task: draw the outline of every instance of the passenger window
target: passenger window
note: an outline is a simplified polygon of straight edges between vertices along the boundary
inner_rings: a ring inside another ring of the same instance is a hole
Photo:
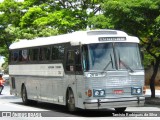
[[[59,56],[58,46],[57,48],[57,46],[53,46],[52,49],[52,55],[51,56],[52,60],[57,60]]]
[[[54,46],[52,46],[52,50],[51,59],[54,60],[62,60],[64,57],[64,46],[58,45],[60,46],[56,45]]]
[[[51,50],[51,48],[49,47],[44,48],[45,50],[45,56],[46,60],[50,60]]]
[[[59,59],[63,59],[64,57],[64,46],[62,45],[63,46],[59,46],[58,51],[59,49]]]
[[[19,50],[19,60],[21,63],[22,59],[22,50]]]
[[[45,48],[40,48],[39,55],[39,60],[50,60],[50,55],[51,51],[50,47],[43,47]]]
[[[39,49],[37,48],[33,48],[35,49],[30,49],[29,54],[29,58],[31,61],[35,61],[38,60],[38,53]]]
[[[27,61],[28,59],[28,50],[26,49],[22,49],[24,50],[20,50],[19,53],[19,59],[20,63],[22,61]]]
[[[18,50],[14,50],[12,53],[11,59],[13,60],[11,61],[15,61],[13,62],[18,61],[19,53],[18,54],[19,51]]]
[[[23,49],[22,52],[22,61],[27,61],[28,59],[28,50],[27,49]]]
[[[45,49],[44,48],[40,48],[39,54],[39,58],[40,62],[41,60],[45,60]]]

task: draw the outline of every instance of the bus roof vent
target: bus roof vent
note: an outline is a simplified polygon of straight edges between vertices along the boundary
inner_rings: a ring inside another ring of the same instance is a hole
[[[99,30],[95,31],[89,31],[88,30],[87,35],[116,35],[117,33],[117,31],[107,30],[104,31],[103,29],[103,31]]]

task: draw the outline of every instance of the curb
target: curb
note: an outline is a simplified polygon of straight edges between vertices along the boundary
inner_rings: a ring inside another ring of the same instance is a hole
[[[156,105],[160,105],[160,98],[158,97],[155,98],[147,97],[145,99],[145,104],[151,104]]]

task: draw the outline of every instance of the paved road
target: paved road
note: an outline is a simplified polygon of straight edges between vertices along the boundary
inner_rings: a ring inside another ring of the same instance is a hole
[[[31,112],[36,111],[34,112],[39,112],[43,113],[40,115],[45,116],[53,116],[51,117],[45,117],[48,119],[59,119],[57,120],[64,119],[65,116],[65,120],[70,119],[74,119],[78,120],[81,119],[86,120],[90,119],[95,120],[99,119],[102,120],[107,118],[108,119],[113,119],[113,115],[115,120],[116,118],[117,120],[122,119],[120,120],[128,119],[127,117],[126,117],[123,118],[118,116],[130,115],[134,115],[133,116],[137,115],[141,115],[141,113],[145,113],[142,111],[146,111],[146,116],[147,114],[151,117],[148,118],[150,119],[157,114],[158,111],[158,114],[160,110],[160,106],[154,105],[147,105],[146,103],[145,107],[128,107],[126,112],[121,114],[117,114],[114,110],[110,109],[103,111],[80,111],[76,113],[72,114],[66,111],[64,106],[54,105],[55,104],[42,103],[38,103],[38,105],[26,106],[22,104],[22,102],[21,98],[18,98],[12,95],[10,95],[9,90],[9,86],[5,86],[4,90],[0,96],[0,110],[1,112],[8,111],[18,111],[22,115],[21,111],[22,112],[26,112],[25,111]],[[142,119],[146,120],[146,117],[131,117],[130,119],[136,119],[140,120]],[[147,90],[146,96],[149,96],[150,94],[149,90]],[[160,95],[160,91],[156,91],[157,96],[159,96]],[[16,117],[17,120],[17,118],[21,120],[22,119],[21,117]],[[159,118],[156,117],[152,118],[154,119],[154,120]],[[7,120],[10,119],[14,119],[12,118],[7,118]],[[41,118],[35,118],[39,120]],[[23,118],[24,119],[29,119],[27,118]],[[25,115],[24,113],[23,115]],[[44,117],[43,119],[45,119]],[[133,112],[130,112],[131,111]],[[38,116],[38,113],[37,114]],[[136,114],[137,113],[139,114]],[[15,117],[14,118],[15,120]]]

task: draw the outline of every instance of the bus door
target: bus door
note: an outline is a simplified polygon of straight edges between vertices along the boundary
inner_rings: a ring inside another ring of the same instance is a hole
[[[75,89],[72,91],[75,91],[76,88],[75,87],[76,82],[75,69],[75,53],[73,48],[69,48],[67,51],[66,60],[66,75],[68,79],[67,83],[68,82],[67,84],[71,87],[73,88],[71,89]]]
[[[83,100],[84,96],[83,98],[85,91],[85,83],[83,74],[82,69],[82,61],[81,63],[82,59],[81,55],[82,57],[81,53],[82,53],[80,48],[76,48],[75,51],[75,72],[77,89],[76,88],[77,92],[77,105],[79,108],[83,108]]]
[[[81,57],[80,48],[78,47],[73,47],[67,50],[66,63],[66,74],[68,77],[68,83],[66,83],[70,85],[73,90],[74,96],[78,96],[78,98],[82,98],[82,96],[81,92],[83,84],[82,81],[82,72],[81,61]],[[77,100],[76,101],[77,103]]]

